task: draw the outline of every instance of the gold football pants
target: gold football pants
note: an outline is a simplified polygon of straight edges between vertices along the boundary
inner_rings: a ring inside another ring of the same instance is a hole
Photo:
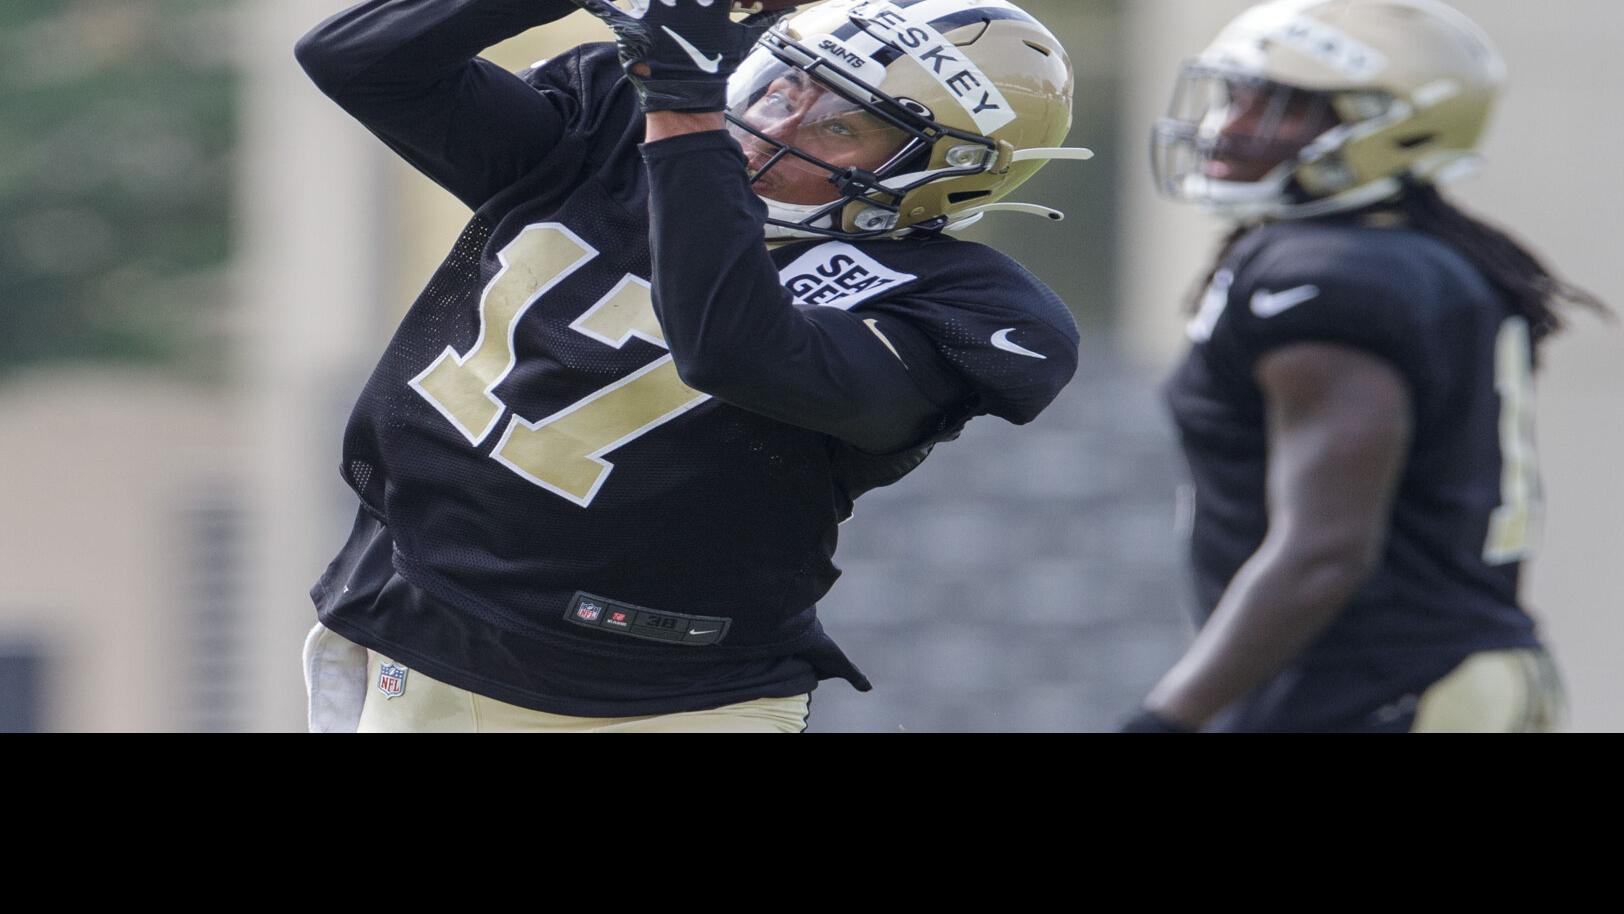
[[[809,709],[809,693],[786,698],[764,698],[708,710],[636,717],[606,718],[571,717],[518,707],[440,682],[416,670],[408,670],[402,678],[392,677],[384,683],[399,694],[390,698],[380,687],[381,666],[394,661],[368,650],[367,690],[357,732],[708,732],[797,733],[805,730]]]
[[[1565,695],[1553,661],[1544,650],[1521,649],[1481,652],[1472,655],[1421,694],[1411,732],[1548,732],[1560,729],[1566,721]]]

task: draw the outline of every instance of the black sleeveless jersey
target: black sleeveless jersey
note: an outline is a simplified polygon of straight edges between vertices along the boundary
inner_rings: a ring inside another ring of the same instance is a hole
[[[1381,566],[1294,666],[1229,715],[1228,725],[1246,729],[1331,727],[1369,715],[1393,717],[1391,702],[1442,676],[1473,651],[1536,645],[1535,626],[1518,602],[1519,563],[1530,553],[1537,528],[1539,495],[1532,450],[1532,347],[1527,324],[1459,253],[1434,237],[1408,228],[1366,226],[1350,219],[1266,224],[1240,239],[1219,269],[1188,329],[1193,346],[1164,389],[1192,472],[1195,494],[1191,547],[1201,619],[1212,612],[1233,576],[1262,543],[1267,528],[1265,410],[1253,370],[1260,356],[1277,347],[1310,340],[1354,347],[1389,362],[1406,380],[1414,410],[1414,436],[1396,495]]]
[[[737,146],[723,133],[693,135],[642,147],[642,119],[610,45],[586,46],[522,75],[559,115],[559,133],[540,159],[482,201],[455,247],[403,320],[356,405],[345,436],[342,471],[364,506],[354,537],[314,591],[322,620],[341,634],[461,687],[543,711],[596,716],[665,713],[806,690],[830,674],[867,686],[819,627],[814,605],[834,582],[837,529],[862,491],[897,480],[974,414],[1029,422],[1067,383],[1076,365],[1077,331],[1064,304],[1021,266],[988,248],[943,237],[859,243],[806,241],[765,249],[758,200],[747,188]],[[728,295],[751,270],[770,276],[771,291]],[[419,145],[395,126],[380,135],[412,159]]]

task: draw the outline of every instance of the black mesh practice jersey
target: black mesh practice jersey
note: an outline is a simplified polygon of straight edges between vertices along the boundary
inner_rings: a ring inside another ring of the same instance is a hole
[[[1265,408],[1253,371],[1260,356],[1278,347],[1309,341],[1351,346],[1390,363],[1405,380],[1414,406],[1414,437],[1397,491],[1381,566],[1291,669],[1268,684],[1219,725],[1248,729],[1328,729],[1403,723],[1405,699],[1476,651],[1536,645],[1535,625],[1518,604],[1518,567],[1533,545],[1539,502],[1531,444],[1531,344],[1528,326],[1465,258],[1437,238],[1408,228],[1375,226],[1342,219],[1266,224],[1240,239],[1217,272],[1188,328],[1193,346],[1165,389],[1193,475],[1195,495],[1191,546],[1201,618],[1211,614],[1232,578],[1262,543],[1267,528]]]
[[[1076,367],[1078,333],[1063,302],[1018,264],[986,247],[938,236],[871,242],[809,240],[768,248],[762,237],[763,203],[749,190],[739,146],[720,130],[642,146],[643,122],[612,45],[588,45],[515,77],[473,57],[481,48],[558,13],[534,0],[395,0],[362,4],[320,26],[302,41],[298,55],[322,89],[414,164],[476,210],[472,221],[399,327],[357,403],[344,439],[343,472],[364,506],[353,537],[314,591],[321,619],[339,633],[455,685],[538,710],[595,717],[663,713],[805,691],[829,675],[868,685],[821,630],[814,606],[835,580],[835,534],[860,492],[897,480],[975,414],[1026,423],[1054,398]]]

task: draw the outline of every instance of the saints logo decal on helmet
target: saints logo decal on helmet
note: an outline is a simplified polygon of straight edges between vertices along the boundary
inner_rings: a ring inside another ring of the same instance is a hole
[[[1395,196],[1405,180],[1439,184],[1473,169],[1478,159],[1474,152],[1504,77],[1504,65],[1484,32],[1462,14],[1438,0],[1276,0],[1249,9],[1227,26],[1198,58],[1182,67],[1168,115],[1157,122],[1152,141],[1152,161],[1159,189],[1169,196],[1198,203],[1233,219],[1303,218],[1360,208]]]
[[[831,0],[782,22],[764,36],[730,82],[727,119],[748,160],[753,188],[768,204],[768,237],[868,238],[965,226],[990,212],[1010,211],[1062,217],[1048,207],[1000,202],[1053,158],[1090,158],[1088,149],[1059,149],[1071,126],[1073,72],[1063,46],[1041,23],[1006,0]]]

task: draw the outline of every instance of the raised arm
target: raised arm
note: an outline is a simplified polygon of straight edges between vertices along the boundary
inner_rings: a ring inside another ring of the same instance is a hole
[[[766,207],[747,181],[747,160],[723,123],[728,75],[748,52],[768,20],[757,15],[733,24],[725,5],[683,0],[651,5],[632,17],[598,0],[582,0],[618,33],[622,65],[647,115],[647,144],[642,148],[648,175],[653,304],[679,373],[688,385],[735,405],[792,424],[830,434],[869,452],[891,452],[919,445],[964,416],[972,397],[1000,401],[984,410],[1026,422],[1049,401],[1075,365],[1075,338],[1049,356],[1035,352],[1009,357],[1029,364],[1014,372],[992,372],[994,391],[947,366],[930,331],[916,317],[798,305],[784,288],[765,241]],[[909,294],[929,300],[932,277],[923,276]],[[1029,403],[1002,403],[1003,387],[1018,389]],[[989,331],[987,346],[996,346],[996,332]]]
[[[559,19],[578,8],[568,0],[368,0],[327,19],[302,38],[295,47],[296,58],[319,88],[411,164],[474,209],[529,170],[558,142],[572,102],[561,94],[541,92],[513,74],[477,56],[484,49],[535,26]]]
[[[649,115],[651,144],[644,147],[650,178],[652,280],[655,308],[678,370],[687,384],[733,404],[796,425],[832,434],[868,451],[886,452],[914,445],[933,431],[944,407],[925,395],[903,362],[903,350],[924,351],[913,328],[898,320],[866,322],[861,314],[833,308],[797,307],[784,287],[763,240],[764,206],[745,181],[745,162],[736,142],[720,126],[721,116],[656,112]]]

